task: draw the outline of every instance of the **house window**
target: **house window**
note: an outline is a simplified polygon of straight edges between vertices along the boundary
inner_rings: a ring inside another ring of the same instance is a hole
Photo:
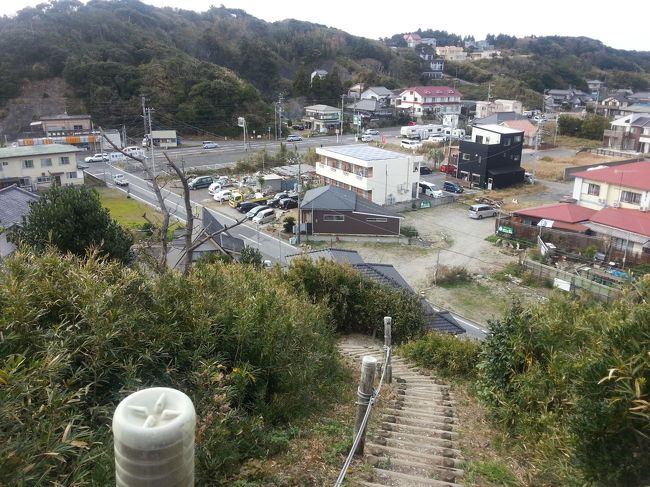
[[[83,130],[83,126],[81,125],[73,125],[73,130],[74,130],[78,131]]]
[[[23,160],[23,168],[27,169],[31,168],[34,168],[34,164],[33,160]]]
[[[634,245],[634,243],[628,239],[624,238],[612,237],[612,247],[616,250],[621,251],[625,251],[632,252]]]
[[[588,183],[587,194],[590,195],[595,196],[599,196],[600,192],[600,185],[590,183],[589,185]]]
[[[67,172],[66,174],[69,180],[70,179],[77,179],[78,177],[78,173],[75,171],[71,172]]]
[[[511,145],[511,141],[510,139],[506,139],[503,141],[503,145],[506,146],[506,147]]]
[[[41,176],[37,177],[37,183],[41,184],[45,183],[49,183],[51,179],[49,176]]]
[[[41,167],[48,167],[52,166],[52,159],[50,158],[43,158],[45,159],[41,159]]]
[[[368,222],[386,222],[388,221],[387,218],[373,217],[369,217],[365,220]]]
[[[60,158],[60,164],[62,165],[66,165],[70,164],[70,161],[69,157],[65,156]]]
[[[462,160],[468,161],[469,159],[470,161],[470,155],[467,153],[463,153],[462,156]]]
[[[522,136],[520,135],[516,135],[518,136],[514,136],[514,142],[516,143],[520,143],[522,140]]]
[[[329,214],[325,214],[324,217],[324,221],[336,222],[340,222],[344,221],[344,215]]]
[[[621,197],[621,201],[626,203],[635,204],[637,205],[640,204],[641,196],[641,195],[642,194],[628,191],[622,191]]]

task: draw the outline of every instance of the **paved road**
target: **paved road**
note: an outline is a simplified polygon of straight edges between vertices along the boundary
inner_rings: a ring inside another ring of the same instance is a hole
[[[248,246],[258,248],[265,259],[282,264],[286,263],[286,255],[293,254],[300,252],[298,248],[259,230],[258,226],[250,222],[246,222],[231,230],[232,235],[242,238]],[[94,164],[86,171],[95,176],[105,180],[109,186],[113,186],[112,181],[112,174],[123,174],[129,182],[129,187],[117,187],[115,188],[146,204],[158,209],[157,200],[149,182],[135,175],[105,164]],[[171,215],[181,221],[185,223],[185,207],[182,197],[176,193],[167,189],[163,189],[162,193],[169,211]],[[222,211],[210,208],[217,217],[218,221],[225,226],[234,224],[236,219]],[[192,208],[199,208],[203,206],[192,192]]]

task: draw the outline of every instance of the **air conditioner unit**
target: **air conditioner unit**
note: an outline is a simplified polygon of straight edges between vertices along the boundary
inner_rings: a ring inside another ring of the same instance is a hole
[[[611,207],[615,208],[619,208],[620,206],[620,202],[612,202],[611,205]]]

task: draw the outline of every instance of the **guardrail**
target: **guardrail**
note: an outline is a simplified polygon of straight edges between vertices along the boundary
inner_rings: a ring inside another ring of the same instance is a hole
[[[377,359],[370,356],[364,356],[362,360],[362,367],[360,383],[357,393],[357,414],[355,426],[355,434],[353,444],[347,456],[343,466],[333,487],[341,487],[346,476],[350,465],[355,454],[363,455],[366,429],[372,409],[381,391],[382,386],[385,379],[388,383],[392,383],[392,354],[391,341],[392,337],[391,328],[392,321],[391,317],[384,317],[384,359],[381,376],[377,388],[373,388],[375,373],[377,366]]]

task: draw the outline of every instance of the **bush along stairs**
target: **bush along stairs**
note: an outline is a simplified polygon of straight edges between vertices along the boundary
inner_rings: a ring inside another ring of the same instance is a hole
[[[387,399],[379,398],[384,405],[379,409],[373,410],[369,425],[364,454],[362,461],[365,466],[355,468],[349,475],[347,485],[370,487],[392,486],[405,487],[459,487],[463,476],[461,454],[455,447],[457,438],[454,400],[449,387],[397,356],[392,357],[392,386],[394,393]],[[360,364],[363,356],[370,355],[380,361],[384,358],[381,345],[363,345],[351,338],[345,338],[338,345],[343,354]],[[380,396],[384,396],[389,390],[383,389]]]

